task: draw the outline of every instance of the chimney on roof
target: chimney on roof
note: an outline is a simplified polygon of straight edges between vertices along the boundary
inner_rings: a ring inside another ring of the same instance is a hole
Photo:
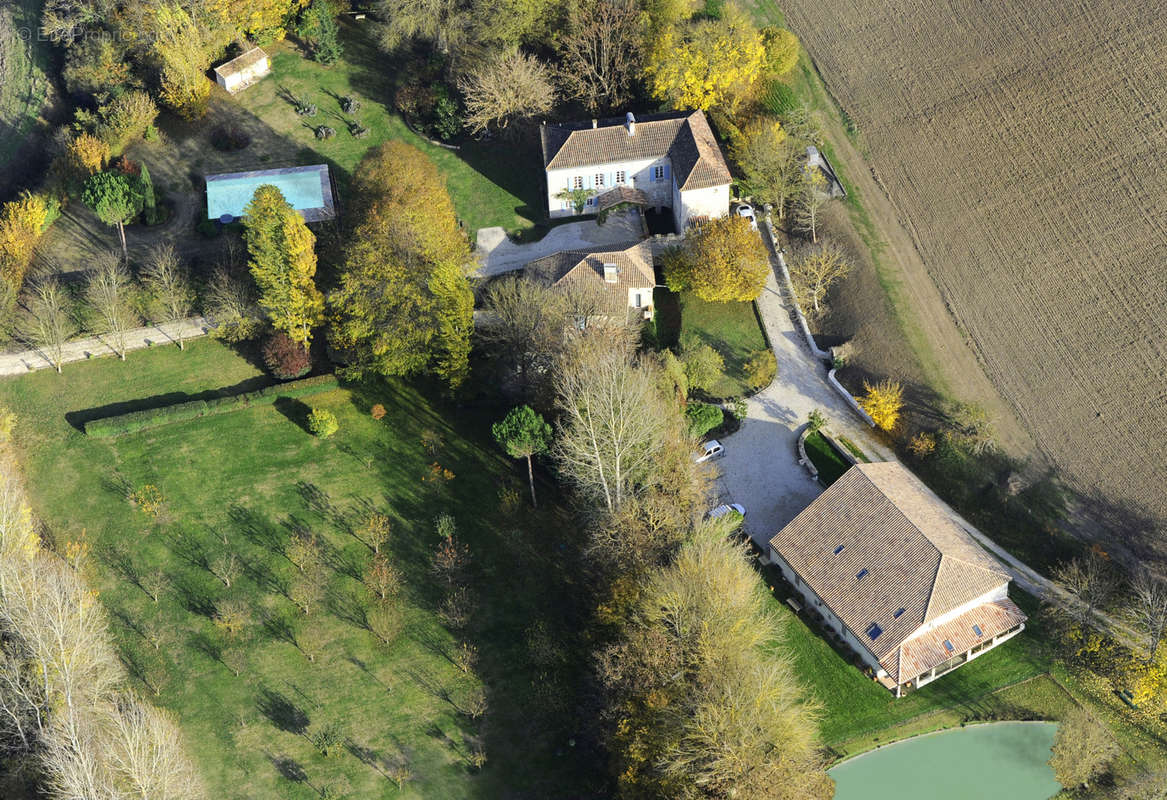
[[[592,126],[592,128],[595,129],[598,127],[598,120],[594,118],[591,120]]]
[[[632,112],[626,112],[626,127],[628,131],[628,135],[631,137],[635,135],[635,127],[636,121]]]

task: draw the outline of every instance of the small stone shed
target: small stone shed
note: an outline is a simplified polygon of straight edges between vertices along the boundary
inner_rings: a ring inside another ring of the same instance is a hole
[[[217,83],[230,93],[234,94],[248,87],[267,75],[270,71],[270,64],[268,55],[260,47],[254,47],[239,56],[214,69]]]

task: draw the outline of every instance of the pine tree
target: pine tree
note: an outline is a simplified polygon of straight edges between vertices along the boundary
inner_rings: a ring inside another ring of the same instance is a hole
[[[250,257],[249,268],[260,290],[259,305],[268,315],[272,325],[306,348],[310,344],[312,328],[323,320],[323,297],[316,287],[313,279],[316,271],[315,238],[299,214],[285,199],[279,189],[268,184],[258,188],[245,210],[245,239]]]

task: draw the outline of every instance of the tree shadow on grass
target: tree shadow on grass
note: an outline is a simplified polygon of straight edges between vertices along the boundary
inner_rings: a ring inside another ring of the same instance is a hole
[[[263,688],[257,700],[257,709],[274,725],[280,730],[298,735],[305,735],[310,723],[310,718],[306,712],[281,693],[268,688]]]
[[[86,423],[93,420],[117,416],[133,412],[164,407],[197,400],[211,400],[226,396],[256,391],[274,383],[273,379],[266,375],[250,378],[233,385],[191,394],[183,392],[173,392],[118,402],[82,410],[66,412],[65,420],[76,429],[82,432]]]
[[[306,433],[311,433],[308,427],[308,416],[311,411],[310,407],[298,399],[283,397],[278,397],[274,404],[275,409],[290,421],[299,427]]]

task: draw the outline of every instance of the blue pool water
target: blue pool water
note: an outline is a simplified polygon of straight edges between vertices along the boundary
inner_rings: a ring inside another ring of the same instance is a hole
[[[828,771],[836,783],[835,800],[1021,800],[1048,800],[1061,790],[1048,763],[1056,729],[1055,723],[997,723],[971,726],[906,740],[851,759]]]
[[[208,219],[217,220],[227,214],[237,218],[242,217],[244,209],[252,199],[256,189],[263,185],[274,185],[281,191],[287,201],[298,211],[332,210],[331,192],[326,166],[315,167],[297,168],[208,176],[207,185]]]

